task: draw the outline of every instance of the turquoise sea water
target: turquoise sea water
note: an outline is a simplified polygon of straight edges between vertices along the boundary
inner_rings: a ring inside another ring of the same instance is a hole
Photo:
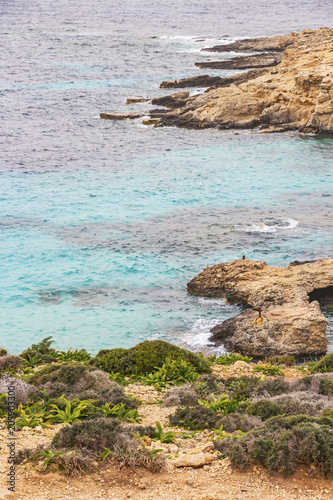
[[[1,136],[0,191],[0,321],[1,343],[13,353],[51,334],[60,348],[85,348],[92,352],[109,347],[129,347],[145,339],[160,338],[195,349],[207,347],[210,327],[239,312],[240,307],[217,300],[194,297],[187,294],[185,284],[206,266],[246,256],[252,259],[264,259],[271,265],[283,266],[294,260],[305,260],[332,256],[332,179],[333,151],[331,138],[281,134],[274,135],[206,130],[155,129],[143,126],[140,121],[112,122],[98,119],[100,111],[149,109],[145,103],[126,107],[126,97],[135,94],[151,97],[168,93],[158,88],[160,81],[199,74],[193,63],[208,56],[199,52],[201,47],[237,37],[282,34],[309,26],[309,12],[313,16],[311,27],[327,24],[327,15],[333,12],[331,3],[302,3],[297,10],[278,14],[274,23],[267,15],[268,2],[253,3],[253,10],[239,10],[240,2],[226,2],[223,8],[215,1],[204,3],[162,3],[158,13],[153,3],[128,1],[111,8],[105,1],[77,5],[77,11],[65,2],[28,5],[20,2],[2,7],[2,21],[6,28],[1,36],[8,51],[0,57],[7,78],[0,82],[3,128]],[[277,13],[279,4],[270,4]],[[184,23],[184,15],[192,20]]]

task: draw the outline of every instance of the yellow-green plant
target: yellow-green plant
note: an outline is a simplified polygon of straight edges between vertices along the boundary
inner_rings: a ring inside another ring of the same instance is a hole
[[[264,365],[258,364],[254,369],[253,371],[256,372],[262,373],[266,375],[282,376],[283,375],[283,371],[277,366],[269,365]]]
[[[65,410],[61,410],[56,404],[51,404],[52,409],[47,417],[51,423],[68,423],[70,424],[81,421],[79,417],[84,415],[81,414],[87,406],[84,401],[81,401],[77,407],[72,410],[72,403],[63,396],[58,398],[58,402],[65,402]]]
[[[44,471],[46,471],[48,466],[55,458],[59,457],[63,457],[65,456],[63,452],[57,451],[58,452],[53,452],[49,449],[44,450],[44,451],[37,454],[32,458],[35,459],[39,457],[45,457],[44,464],[43,462],[43,467]]]
[[[164,432],[162,426],[157,420],[156,424],[157,430],[155,434],[154,440],[158,440],[162,443],[173,443],[176,441],[175,436],[175,432],[171,431]]]
[[[16,420],[15,425],[19,428],[27,427],[34,428],[38,426],[46,427],[50,427],[48,422],[45,423],[43,419],[43,413],[33,413],[28,407],[24,409],[22,403],[17,407],[17,416]]]
[[[205,408],[209,408],[217,412],[221,412],[225,415],[234,412],[239,405],[239,401],[235,399],[230,400],[228,396],[224,394],[218,399],[215,398],[213,394],[211,394],[211,402],[204,400],[198,399],[198,403]]]
[[[167,357],[163,365],[154,372],[142,377],[141,380],[145,385],[154,385],[158,389],[165,387],[169,387],[173,385],[180,385],[194,382],[199,377],[196,368],[192,365],[180,357],[173,359]]]
[[[110,416],[133,423],[138,423],[142,421],[141,417],[136,409],[127,409],[124,403],[118,404],[110,408],[111,402],[104,405],[102,405],[101,408],[105,416],[109,417]]]

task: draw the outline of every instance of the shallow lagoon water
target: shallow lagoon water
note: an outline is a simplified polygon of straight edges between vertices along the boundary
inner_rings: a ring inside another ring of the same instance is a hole
[[[250,2],[246,9],[238,2],[183,2],[162,2],[158,10],[153,2],[122,1],[115,8],[102,1],[90,3],[45,2],[32,5],[21,2],[2,5],[3,43],[8,49],[1,57],[6,79],[0,85],[3,124],[0,176],[0,271],[2,276],[0,321],[1,343],[13,353],[51,334],[59,348],[83,347],[92,352],[109,347],[129,347],[145,339],[160,338],[195,349],[204,349],[208,344],[209,328],[238,313],[241,307],[220,301],[187,295],[186,284],[205,266],[242,257],[266,260],[268,264],[283,266],[294,260],[305,260],[332,256],[332,139],[287,134],[273,135],[206,130],[156,129],[143,126],[140,121],[112,122],[98,119],[101,111],[149,109],[146,104],[125,106],[126,97],[138,94],[149,97],[169,93],[159,88],[160,81],[199,74],[193,62],[207,59],[207,53],[200,53],[200,48],[246,36],[282,34],[308,27],[326,26],[333,9],[330,2],[303,2],[299,5],[264,2]]]

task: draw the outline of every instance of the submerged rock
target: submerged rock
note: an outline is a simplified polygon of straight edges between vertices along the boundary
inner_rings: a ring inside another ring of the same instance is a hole
[[[229,350],[235,350],[243,354],[258,357],[277,355],[292,355],[296,357],[324,354],[327,350],[327,338],[326,334],[327,320],[322,314],[316,298],[332,291],[333,283],[333,259],[322,259],[306,263],[291,264],[285,268],[270,267],[263,261],[254,261],[243,259],[227,263],[219,264],[205,269],[187,285],[188,291],[208,297],[224,297],[231,302],[247,304],[256,309],[249,309],[236,317],[227,320],[213,328],[211,340],[217,345],[223,345]]]

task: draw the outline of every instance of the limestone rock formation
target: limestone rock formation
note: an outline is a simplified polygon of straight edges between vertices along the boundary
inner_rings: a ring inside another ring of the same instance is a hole
[[[157,126],[170,125],[191,128],[248,128],[261,127],[270,130],[299,130],[304,132],[333,133],[333,28],[320,28],[316,30],[305,30],[301,33],[293,33],[286,37],[278,37],[273,37],[272,44],[266,39],[262,45],[268,50],[284,49],[282,61],[276,66],[265,69],[261,75],[241,83],[232,83],[226,87],[212,89],[204,94],[188,97],[181,107],[162,114],[157,110],[150,111],[151,117],[161,117],[163,121]],[[272,58],[272,52],[266,56]]]
[[[281,53],[264,53],[260,54],[247,56],[240,56],[233,58],[225,60],[203,62],[199,62],[195,63],[196,66],[202,68],[225,69],[230,69],[234,70],[237,69],[260,68],[275,66],[281,62],[283,57]]]
[[[303,263],[293,263],[285,268],[270,267],[263,261],[254,261],[243,259],[213,266],[205,269],[186,286],[190,292],[209,297],[224,297],[231,302],[247,304],[253,307],[213,328],[211,340],[217,345],[223,344],[228,350],[235,350],[244,354],[259,357],[270,355],[293,355],[297,357],[324,354],[327,349],[327,338],[326,334],[327,320],[322,314],[316,298],[326,293],[333,293],[333,259],[320,259],[316,261]]]

